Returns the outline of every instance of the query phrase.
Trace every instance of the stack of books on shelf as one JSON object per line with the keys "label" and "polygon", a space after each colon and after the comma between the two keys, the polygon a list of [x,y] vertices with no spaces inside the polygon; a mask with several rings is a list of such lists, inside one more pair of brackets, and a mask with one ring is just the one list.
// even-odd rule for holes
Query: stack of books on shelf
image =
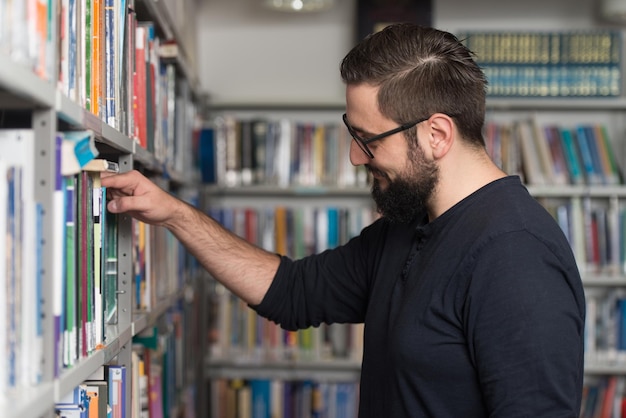
{"label": "stack of books on shelf", "polygon": [[194,262],[188,255],[179,242],[167,229],[146,224],[133,218],[132,223],[134,268],[133,287],[134,291],[133,300],[133,307],[136,311],[151,311],[172,296],[178,294],[193,273],[198,268],[193,266]]}
{"label": "stack of books on shelf", "polygon": [[551,31],[464,31],[456,34],[475,54],[477,63],[482,67],[489,82],[488,92],[489,96],[522,97],[616,97],[621,94],[622,66],[622,38],[620,30],[608,29],[593,29],[595,30]]}
{"label": "stack of books on shelf", "polygon": [[305,417],[352,418],[357,416],[358,395],[359,387],[358,382],[333,382],[306,380],[284,381],[277,379],[266,378],[245,380],[239,379],[219,379],[213,383],[211,402],[212,408],[212,417],[224,417],[235,416],[244,418],[259,417]]}
{"label": "stack of books on shelf", "polygon": [[[362,325],[333,324],[297,331],[287,331],[259,316],[244,303],[218,284],[214,292],[214,315],[212,322],[214,340],[211,346],[211,359],[235,359],[246,362],[329,361],[340,359],[359,361],[362,353]],[[338,246],[359,233],[361,229],[372,222],[374,215],[371,208],[310,207],[304,208],[292,208],[280,206],[272,209],[244,208],[210,208],[209,214],[227,228],[251,242],[273,252],[297,258]]]}
{"label": "stack of books on shelf", "polygon": [[14,61],[23,65],[43,79],[50,80],[53,75],[54,64],[53,60],[55,44],[54,37],[50,36],[52,29],[56,24],[54,15],[50,13],[51,5],[44,1],[23,1],[17,2],[6,0],[0,0],[0,53]]}
{"label": "stack of books on shelf", "polygon": [[[616,275],[625,273],[626,251],[624,246],[626,209],[614,199],[594,199],[588,194],[591,187],[598,193],[610,186],[620,194],[618,187],[623,184],[623,173],[621,165],[617,159],[606,127],[599,124],[579,124],[571,128],[553,123],[542,125],[532,118],[518,120],[508,123],[488,122],[485,136],[488,151],[496,163],[510,174],[519,174],[529,187],[542,187],[536,196],[558,221],[574,250],[582,272],[595,274]],[[549,195],[542,197],[542,190]]]}
{"label": "stack of books on shelf", "polygon": [[600,288],[587,291],[586,304],[587,310],[585,334],[585,361],[592,365],[601,364],[612,365],[616,367],[626,367],[626,292],[620,288]]}
{"label": "stack of books on shelf", "polygon": [[[158,320],[169,321],[159,330],[153,365],[161,374],[145,372],[149,376],[173,383],[170,390],[163,390],[160,410],[157,399],[150,416],[180,416],[183,412],[175,410],[183,398],[193,403],[195,385],[181,378],[197,376],[197,364],[202,362],[198,343],[199,321],[187,315],[201,316],[201,298],[192,296],[192,277],[197,278],[197,264],[170,235],[155,228],[144,234],[141,248],[147,253],[133,266],[130,251],[139,248],[129,218],[110,214],[106,208],[106,191],[100,182],[105,172],[117,172],[121,166],[168,174],[174,170],[193,180],[190,168],[192,135],[196,114],[193,94],[175,59],[161,57],[159,27],[141,18],[165,22],[162,15],[135,14],[139,0],[0,1],[0,47],[3,108],[10,113],[0,130],[0,231],[0,305],[5,306],[5,318],[0,324],[0,400],[16,403],[16,409],[6,412],[11,416],[51,416],[55,407],[60,416],[123,417],[131,415],[128,393],[137,363],[131,360],[130,340],[133,334]],[[98,373],[69,393],[69,388],[99,367]],[[132,308],[155,309],[148,314],[135,316]],[[184,288],[187,305],[178,303]],[[133,292],[130,277],[138,289],[148,290]],[[155,272],[168,276],[159,281]],[[30,412],[30,404],[36,404],[36,412]],[[173,311],[165,312],[174,302]]]}
{"label": "stack of books on shelf", "polygon": [[25,387],[39,383],[43,374],[43,337],[41,308],[42,290],[42,252],[41,247],[43,215],[41,206],[36,200],[33,177],[34,135],[31,130],[0,130],[0,147],[3,151],[0,160],[0,198],[3,203],[0,207],[0,295],[0,303],[5,309],[3,319],[0,323],[0,346],[4,350],[0,356],[0,394],[18,387]]}
{"label": "stack of books on shelf", "polygon": [[71,367],[81,359],[87,357],[113,337],[107,325],[117,324],[117,221],[115,216],[106,211],[106,190],[100,185],[101,172],[119,172],[117,162],[94,158],[98,153],[95,147],[93,133],[89,131],[59,132],[56,139],[57,173],[55,195],[55,247],[59,253],[55,259],[55,291],[61,297],[55,304],[55,325],[58,329],[55,341],[60,352],[56,375],[61,367]]}
{"label": "stack of books on shelf", "polygon": [[[182,371],[187,367],[183,349],[183,329],[186,319],[181,307],[175,306],[167,312],[157,325],[146,330],[140,335],[133,338],[131,361],[129,365],[117,364],[103,365],[84,381],[63,397],[55,405],[56,412],[62,417],[82,418],[86,417],[105,418],[182,416],[184,411],[178,399],[184,396],[184,381]],[[126,404],[130,404],[130,410],[127,409]]]}
{"label": "stack of books on shelf", "polygon": [[[73,365],[78,359],[86,357],[106,340],[105,324],[115,321],[117,294],[109,286],[117,284],[117,269],[111,277],[110,263],[115,261],[115,238],[106,240],[109,228],[115,228],[115,222],[107,223],[104,207],[104,192],[99,183],[100,173],[107,170],[117,170],[117,162],[94,159],[93,134],[89,131],[58,132],[56,139],[57,168],[54,215],[48,219],[53,225],[54,296],[52,302],[54,315],[55,375],[59,374],[61,368]],[[0,143],[6,154],[0,162],[2,177],[0,192],[6,203],[0,211],[0,226],[5,237],[0,248],[1,272],[0,300],[7,307],[8,321],[1,321],[0,339],[9,350],[0,359],[7,366],[1,368],[3,388],[40,383],[43,372],[43,316],[40,311],[43,298],[41,277],[42,269],[42,214],[40,205],[35,198],[33,174],[34,160],[34,131],[26,129],[0,130]]]}
{"label": "stack of books on shelf", "polygon": [[624,394],[626,387],[626,377],[622,376],[596,376],[585,380],[583,390],[581,408],[579,418],[612,417],[619,417],[623,416],[626,409],[626,398]]}
{"label": "stack of books on shelf", "polygon": [[365,187],[367,180],[366,172],[363,167],[355,167],[350,163],[349,154],[351,138],[343,125],[338,123],[324,123],[298,122],[287,119],[271,120],[265,118],[247,119],[239,119],[233,116],[223,116],[215,119],[213,126],[200,131],[196,143],[199,167],[203,169],[203,181],[225,187],[232,187],[258,185],[281,187],[310,187],[329,186],[341,188],[356,187]]}
{"label": "stack of books on shelf", "polygon": [[139,21],[128,1],[98,0],[70,0],[59,3],[59,19],[55,23],[60,41],[57,88],[66,96],[81,107],[125,135],[135,140],[139,146],[149,151],[164,169],[183,172],[186,167],[190,167],[192,121],[196,114],[196,106],[193,101],[189,83],[180,79],[180,72],[175,61],[161,56],[161,42],[155,24],[149,21]]}
{"label": "stack of books on shelf", "polygon": [[521,175],[526,184],[537,186],[550,185],[554,186],[573,185],[616,185],[623,184],[623,172],[613,150],[613,146],[606,126],[599,124],[580,124],[573,127],[551,124],[541,125],[533,119],[523,119],[508,123],[500,123],[493,121],[487,122],[485,139],[488,151],[498,165],[509,173]]}

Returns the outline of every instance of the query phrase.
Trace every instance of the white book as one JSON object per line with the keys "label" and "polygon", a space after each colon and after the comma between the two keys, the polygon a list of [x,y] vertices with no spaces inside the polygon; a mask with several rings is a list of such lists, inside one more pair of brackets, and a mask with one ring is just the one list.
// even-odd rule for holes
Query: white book
{"label": "white book", "polygon": [[316,211],[316,247],[315,252],[318,253],[322,252],[327,249],[329,249],[328,236],[328,230],[329,226],[328,219],[328,215],[327,211],[323,208],[318,208]]}
{"label": "white book", "polygon": [[532,185],[545,185],[549,183],[541,163],[541,158],[534,137],[533,131],[529,122],[525,121],[520,121],[515,124],[514,132],[519,142],[522,156],[523,168],[526,183]]}
{"label": "white book", "polygon": [[[7,210],[7,205],[4,204],[0,206],[0,237],[3,237],[0,240],[0,306],[7,306],[7,291],[6,287],[7,275],[7,248],[6,243],[7,219],[8,215]],[[6,393],[7,381],[7,358],[5,348],[7,345],[7,320],[0,320],[0,346],[2,349],[0,352],[0,398]],[[0,159],[0,202],[7,202],[8,196],[8,186],[6,178],[7,165],[5,160]]]}
{"label": "white book", "polygon": [[279,128],[279,134],[278,145],[275,156],[275,171],[277,174],[279,187],[286,188],[291,184],[292,178],[291,167],[292,157],[291,144],[293,136],[292,130],[293,128],[292,123],[286,119],[281,119],[278,124]]}
{"label": "white book", "polygon": [[15,364],[9,366],[16,374],[14,382],[17,385],[32,385],[41,381],[43,358],[43,341],[38,314],[41,304],[40,300],[41,288],[37,279],[38,275],[36,258],[37,252],[37,206],[35,200],[35,180],[34,175],[35,159],[34,131],[29,129],[0,129],[0,147],[7,159],[6,163],[8,167],[15,167],[19,180],[15,193],[20,195],[15,201],[14,236],[14,253],[15,273],[10,288],[14,294],[7,294],[8,298],[14,297],[13,303],[9,300],[8,306],[14,308],[10,312],[13,329],[9,330],[11,339],[9,344]]}

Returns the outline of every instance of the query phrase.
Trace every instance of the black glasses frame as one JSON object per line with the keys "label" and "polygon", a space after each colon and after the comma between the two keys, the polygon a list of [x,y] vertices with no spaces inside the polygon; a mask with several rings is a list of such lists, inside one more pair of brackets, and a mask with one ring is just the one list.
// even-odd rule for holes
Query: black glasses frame
{"label": "black glasses frame", "polygon": [[413,127],[429,119],[430,117],[423,118],[407,123],[401,125],[396,128],[390,130],[376,135],[369,138],[362,138],[355,133],[354,129],[350,125],[347,120],[347,115],[345,112],[342,117],[344,123],[348,130],[348,131],[359,147],[371,160],[375,157],[367,145],[368,144],[400,132],[404,131]]}

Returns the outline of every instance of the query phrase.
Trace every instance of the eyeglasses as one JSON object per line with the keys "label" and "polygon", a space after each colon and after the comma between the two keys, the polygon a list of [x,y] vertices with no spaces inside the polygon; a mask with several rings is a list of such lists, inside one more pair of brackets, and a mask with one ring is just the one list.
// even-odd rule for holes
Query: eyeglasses
{"label": "eyeglasses", "polygon": [[347,115],[344,113],[342,117],[344,123],[348,130],[348,131],[359,147],[371,160],[375,157],[367,145],[368,144],[373,142],[384,138],[397,133],[404,131],[413,127],[429,119],[431,117],[423,118],[419,119],[415,121],[403,124],[398,127],[382,133],[376,135],[369,138],[362,138],[356,134],[355,130],[351,127],[347,120]]}

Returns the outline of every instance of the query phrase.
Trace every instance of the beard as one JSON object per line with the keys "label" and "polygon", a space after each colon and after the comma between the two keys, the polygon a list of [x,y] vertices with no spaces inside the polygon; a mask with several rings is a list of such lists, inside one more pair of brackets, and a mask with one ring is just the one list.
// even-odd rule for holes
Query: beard
{"label": "beard", "polygon": [[387,187],[383,190],[378,179],[374,178],[372,186],[372,196],[376,204],[378,213],[393,223],[408,223],[425,210],[425,206],[432,195],[438,181],[438,169],[435,163],[427,160],[422,150],[415,146],[410,150],[408,158],[412,161],[406,171],[393,181],[384,173],[378,171],[374,168],[368,166],[369,171],[375,171],[387,179]]}

